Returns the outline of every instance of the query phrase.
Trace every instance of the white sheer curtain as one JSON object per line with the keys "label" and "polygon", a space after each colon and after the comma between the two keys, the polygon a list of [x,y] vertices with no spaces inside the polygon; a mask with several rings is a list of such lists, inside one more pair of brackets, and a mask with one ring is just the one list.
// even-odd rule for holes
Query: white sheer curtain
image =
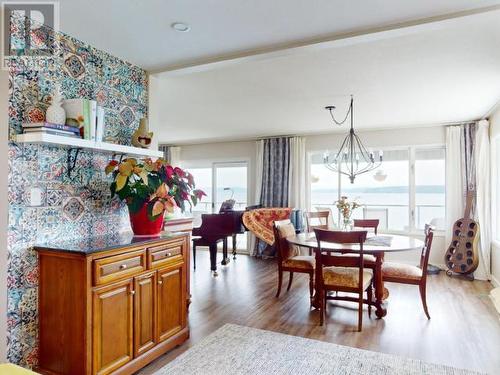
{"label": "white sheer curtain", "polygon": [[[480,229],[479,256],[479,265],[474,274],[477,279],[490,279],[491,234],[490,193],[490,157],[489,124],[485,119],[475,124],[475,134],[473,141],[473,155],[475,174],[474,184],[476,189],[476,199],[474,213],[474,219],[479,223]],[[455,221],[463,216],[464,212],[466,190],[465,181],[465,167],[463,157],[465,151],[464,130],[463,126],[448,126],[446,132],[446,239],[446,247],[451,241],[452,234],[451,229]]]}
{"label": "white sheer curtain", "polygon": [[181,147],[177,146],[171,146],[170,148],[169,146],[170,159],[169,161],[171,165],[175,167],[177,166],[181,167]]}
{"label": "white sheer curtain", "polygon": [[[260,204],[260,200],[262,185],[262,171],[264,160],[264,141],[259,139],[256,143],[256,150],[255,173],[255,181],[254,190],[255,188],[254,204]],[[248,251],[251,256],[256,256],[256,238],[254,234],[249,231],[246,233],[249,237],[248,246]]]}
{"label": "white sheer curtain", "polygon": [[480,255],[479,257],[480,263],[475,275],[478,278],[491,280],[490,258],[491,256],[491,221],[490,206],[491,202],[490,179],[490,151],[489,128],[489,124],[487,120],[480,120],[477,125],[474,153],[475,155],[476,179],[476,203],[475,218],[479,225],[480,234],[479,251]]}
{"label": "white sheer curtain", "polygon": [[293,137],[290,141],[290,161],[289,184],[289,206],[296,209],[307,210],[306,192],[307,176],[306,170],[307,166],[306,153],[306,141],[304,137]]}

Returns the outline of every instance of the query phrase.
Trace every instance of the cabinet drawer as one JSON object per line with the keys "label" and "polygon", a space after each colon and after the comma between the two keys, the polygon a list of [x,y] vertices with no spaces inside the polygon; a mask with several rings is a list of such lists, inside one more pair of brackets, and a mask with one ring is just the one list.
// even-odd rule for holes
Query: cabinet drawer
{"label": "cabinet drawer", "polygon": [[148,268],[155,268],[164,266],[170,264],[178,263],[183,261],[183,249],[184,241],[177,241],[148,248]]}
{"label": "cabinet drawer", "polygon": [[146,251],[141,249],[141,250],[95,260],[93,261],[94,285],[99,285],[128,277],[140,273],[146,269]]}

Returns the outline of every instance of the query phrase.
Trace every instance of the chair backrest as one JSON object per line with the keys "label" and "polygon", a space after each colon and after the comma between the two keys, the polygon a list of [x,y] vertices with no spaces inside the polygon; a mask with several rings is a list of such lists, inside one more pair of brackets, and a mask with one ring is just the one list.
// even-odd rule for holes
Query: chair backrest
{"label": "chair backrest", "polygon": [[425,234],[424,245],[421,252],[420,263],[420,267],[422,271],[423,278],[425,278],[427,274],[427,268],[431,249],[433,237],[434,226],[427,224],[425,226],[424,232]]}
{"label": "chair backrest", "polygon": [[[307,230],[309,232],[313,232],[315,228],[328,229],[330,222],[329,224],[330,211],[306,211],[305,214],[306,218]],[[313,224],[313,223],[314,218],[318,220],[319,224]]]}
{"label": "chair backrest", "polygon": [[379,219],[354,219],[354,227],[363,228],[370,228],[374,229],[374,233],[377,234],[378,230],[379,223]]}
{"label": "chair backrest", "polygon": [[[363,276],[364,266],[363,245],[367,236],[367,231],[348,231],[350,232],[325,230],[316,228],[314,230],[318,244],[316,255],[316,268],[320,286],[323,284],[323,276],[322,268],[325,267],[335,266],[359,268],[359,282],[358,289],[361,294],[363,291]],[[326,249],[321,245],[324,243],[349,244],[359,244],[359,251],[355,251],[347,248],[341,248],[334,250]],[[358,256],[347,256],[335,255],[335,253],[348,253],[355,254]]]}
{"label": "chair backrest", "polygon": [[276,252],[278,260],[280,263],[296,255],[299,255],[300,251],[297,246],[291,244],[285,239],[290,236],[295,235],[295,228],[290,219],[285,220],[275,221],[273,225],[273,228],[275,239]]}

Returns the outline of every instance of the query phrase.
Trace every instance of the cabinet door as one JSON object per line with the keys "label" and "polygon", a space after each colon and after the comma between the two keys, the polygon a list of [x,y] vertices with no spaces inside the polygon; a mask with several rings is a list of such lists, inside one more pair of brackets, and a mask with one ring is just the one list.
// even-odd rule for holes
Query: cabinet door
{"label": "cabinet door", "polygon": [[93,292],[93,373],[101,375],[110,373],[123,365],[132,359],[133,355],[133,286],[132,279],[96,289]]}
{"label": "cabinet door", "polygon": [[185,271],[183,263],[178,265],[158,271],[158,324],[157,333],[158,341],[160,342],[170,337],[178,332],[186,326],[186,281],[184,273]]}
{"label": "cabinet door", "polygon": [[156,342],[155,336],[156,336],[155,328],[156,318],[156,272],[152,272],[147,274],[139,276],[134,279],[134,289],[135,293],[134,298],[134,354],[136,357],[155,346]]}

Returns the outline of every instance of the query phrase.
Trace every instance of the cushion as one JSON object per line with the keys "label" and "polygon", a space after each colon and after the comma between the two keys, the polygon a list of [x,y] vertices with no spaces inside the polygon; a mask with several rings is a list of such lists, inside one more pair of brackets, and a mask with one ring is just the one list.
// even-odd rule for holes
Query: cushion
{"label": "cushion", "polygon": [[[323,283],[328,286],[337,286],[357,288],[359,283],[359,269],[350,267],[325,267],[323,270]],[[370,284],[373,276],[372,271],[368,269],[363,271],[363,289],[366,290]]]}
{"label": "cushion", "polygon": [[315,267],[315,258],[312,256],[295,256],[293,257],[288,259],[283,262],[282,265],[286,267],[290,267],[308,269],[314,269]]}
{"label": "cushion", "polygon": [[398,263],[390,262],[383,262],[382,269],[383,277],[393,277],[410,279],[415,280],[419,280],[422,276],[422,270],[416,266]]}
{"label": "cushion", "polygon": [[[299,256],[300,254],[300,247],[296,245],[292,244],[288,242],[282,242],[287,249],[284,250],[282,255],[284,260],[286,260],[292,257]],[[288,224],[278,226],[278,231],[281,238],[285,238],[296,235],[294,224],[290,223]]]}

